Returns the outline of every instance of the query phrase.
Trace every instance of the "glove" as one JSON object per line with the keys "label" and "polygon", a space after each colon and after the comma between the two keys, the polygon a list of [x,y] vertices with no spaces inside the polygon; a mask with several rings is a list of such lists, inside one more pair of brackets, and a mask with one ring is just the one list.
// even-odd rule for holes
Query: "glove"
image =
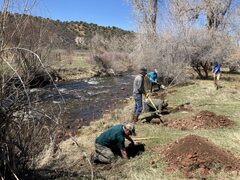
{"label": "glove", "polygon": [[149,93],[146,93],[145,97],[146,96],[147,99],[149,97]]}

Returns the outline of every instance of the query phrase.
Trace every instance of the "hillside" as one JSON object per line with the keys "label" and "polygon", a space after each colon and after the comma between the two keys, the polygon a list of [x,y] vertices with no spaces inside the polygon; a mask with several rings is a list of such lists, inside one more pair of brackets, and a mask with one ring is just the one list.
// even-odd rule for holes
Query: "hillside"
{"label": "hillside", "polygon": [[[28,15],[22,14],[8,14],[9,18],[8,19],[6,31],[11,37],[11,35],[15,36],[11,39],[11,43],[16,46],[20,41],[19,37],[24,38],[26,43],[22,43],[31,47],[30,39],[38,39],[41,34],[42,41],[46,43],[52,42],[53,47],[61,49],[82,48],[89,49],[91,39],[97,34],[105,38],[109,38],[127,36],[133,36],[134,32],[126,31],[116,27],[110,27],[98,26],[97,24],[89,23],[81,21],[62,22],[58,20],[52,20],[48,18],[36,17]],[[18,25],[21,26],[19,29],[15,29]],[[24,29],[24,32],[20,31]],[[20,34],[18,33],[23,33],[24,35]],[[27,43],[26,41],[29,40]]]}
{"label": "hillside", "polygon": [[82,22],[83,21],[78,22],[74,21],[75,22],[65,22],[62,24],[66,24],[69,31],[70,31],[75,34],[75,42],[76,42],[78,47],[83,47],[88,48],[90,41],[93,37],[94,36],[97,34],[104,37],[104,38],[109,39],[114,37],[133,36],[134,33],[129,31],[126,31],[116,27],[110,27],[98,26],[97,24]]}
{"label": "hillside", "polygon": [[[59,77],[56,79],[77,79],[95,76],[108,74],[107,68],[111,69],[112,62],[121,62],[116,65],[121,72],[118,64],[125,64],[121,61],[126,59],[126,56],[123,51],[123,48],[128,49],[124,40],[129,40],[134,36],[134,32],[126,31],[116,27],[105,27],[90,23],[80,21],[78,22],[62,22],[58,20],[52,20],[48,18],[36,17],[30,15],[5,13],[0,15],[4,20],[5,25],[3,33],[4,37],[4,41],[6,44],[6,48],[12,48],[16,50],[18,48],[24,48],[36,53],[44,64],[49,67],[49,71],[53,71],[54,76]],[[102,56],[99,62],[95,62],[96,58],[94,59],[98,54],[94,54],[91,52],[107,52],[111,47],[111,51],[118,52],[115,54],[107,55],[108,60],[110,65],[105,67],[106,62],[102,62],[105,60]],[[28,54],[22,52],[21,57],[27,61],[31,59]],[[14,64],[20,60],[16,57],[11,62]],[[10,58],[13,52],[9,52],[8,58],[9,56]],[[117,49],[114,47],[120,47]]]}

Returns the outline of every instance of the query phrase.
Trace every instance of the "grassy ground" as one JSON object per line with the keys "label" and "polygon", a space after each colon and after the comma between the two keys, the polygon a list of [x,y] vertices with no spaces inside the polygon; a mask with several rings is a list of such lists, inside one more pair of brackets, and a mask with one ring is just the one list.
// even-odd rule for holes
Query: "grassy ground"
{"label": "grassy ground", "polygon": [[52,56],[55,60],[55,61],[59,60],[58,63],[54,63],[53,67],[54,66],[56,68],[64,68],[68,69],[77,68],[90,68],[91,66],[91,64],[87,62],[87,58],[88,52],[80,50],[69,51],[61,50],[54,50]]}
{"label": "grassy ground", "polygon": [[[175,87],[167,91],[171,92],[166,97],[170,107],[189,102],[194,111],[187,112],[179,112],[166,115],[163,118],[173,119],[177,117],[183,117],[195,115],[202,110],[207,110],[215,113],[218,115],[224,115],[236,122],[236,127],[229,129],[225,128],[219,129],[209,129],[183,130],[172,129],[160,125],[144,124],[140,123],[136,125],[137,138],[144,137],[157,137],[156,139],[142,140],[145,145],[146,151],[141,155],[135,158],[128,160],[119,159],[110,169],[105,169],[98,166],[93,166],[94,172],[98,172],[98,176],[105,177],[109,179],[184,179],[184,176],[177,170],[173,172],[166,171],[167,164],[161,158],[161,149],[166,145],[189,134],[195,134],[207,138],[214,143],[225,149],[229,150],[237,156],[240,156],[240,100],[240,74],[229,74],[225,73],[220,81],[221,88],[218,90],[215,89],[212,80],[196,80],[192,84],[180,87]],[[39,162],[39,167],[46,167],[54,169],[70,169],[73,171],[90,171],[90,167],[83,155],[89,156],[94,149],[94,139],[103,131],[112,125],[126,121],[130,119],[133,105],[133,100],[127,103],[123,109],[117,109],[113,114],[105,114],[102,119],[92,123],[90,127],[85,127],[80,130],[75,138],[80,147],[73,143],[72,139],[62,142],[59,149],[53,157],[49,150],[44,153]],[[240,179],[236,172],[229,173],[223,172],[218,173],[207,178],[212,179]]]}
{"label": "grassy ground", "polygon": [[57,70],[61,77],[66,80],[73,80],[86,78],[91,77],[94,75],[93,69],[94,67],[94,63],[89,61],[89,53],[88,51],[80,50],[69,51],[65,50],[55,50],[51,53],[50,60],[51,60],[49,65],[56,70]]}

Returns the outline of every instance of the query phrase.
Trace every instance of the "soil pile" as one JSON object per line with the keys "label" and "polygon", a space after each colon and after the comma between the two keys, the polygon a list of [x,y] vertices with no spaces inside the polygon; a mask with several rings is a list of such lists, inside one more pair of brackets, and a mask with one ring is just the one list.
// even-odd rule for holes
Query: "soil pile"
{"label": "soil pile", "polygon": [[221,170],[230,171],[235,171],[233,170],[240,171],[240,162],[238,158],[234,157],[234,155],[229,152],[224,150],[210,142],[205,138],[199,136],[193,135],[189,135],[177,141],[170,145],[164,150],[163,155],[164,153],[164,158],[167,162],[170,168],[170,169],[174,169],[178,168],[185,175],[189,177],[193,177],[196,175],[202,175],[200,176],[216,173]]}
{"label": "soil pile", "polygon": [[219,115],[219,116],[212,112],[206,111],[200,111],[196,116],[188,118],[180,119],[175,119],[167,120],[165,123],[165,125],[172,128],[183,129],[183,130],[188,129],[198,129],[200,128],[205,129],[212,128],[216,128],[233,127],[234,123],[234,122],[225,116],[221,115]]}

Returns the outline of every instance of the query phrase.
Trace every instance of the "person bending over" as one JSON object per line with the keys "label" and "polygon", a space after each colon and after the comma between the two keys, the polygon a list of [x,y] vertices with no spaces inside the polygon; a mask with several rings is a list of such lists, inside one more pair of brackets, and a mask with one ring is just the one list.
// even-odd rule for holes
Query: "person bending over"
{"label": "person bending over", "polygon": [[150,91],[152,94],[153,88],[153,86],[156,85],[158,86],[158,92],[160,89],[160,84],[158,82],[158,73],[157,75],[158,71],[156,69],[153,71],[149,71],[151,72],[147,73],[147,77],[149,78],[150,84]]}
{"label": "person bending over", "polygon": [[130,123],[126,123],[124,124],[119,124],[112,127],[108,129],[97,137],[95,141],[95,151],[93,155],[92,156],[92,161],[96,163],[103,163],[108,164],[112,163],[116,160],[116,156],[119,155],[123,158],[126,159],[128,158],[125,148],[125,138],[126,138],[130,141],[133,146],[135,142],[131,139],[130,135],[136,135],[135,131],[135,127],[134,124]]}

